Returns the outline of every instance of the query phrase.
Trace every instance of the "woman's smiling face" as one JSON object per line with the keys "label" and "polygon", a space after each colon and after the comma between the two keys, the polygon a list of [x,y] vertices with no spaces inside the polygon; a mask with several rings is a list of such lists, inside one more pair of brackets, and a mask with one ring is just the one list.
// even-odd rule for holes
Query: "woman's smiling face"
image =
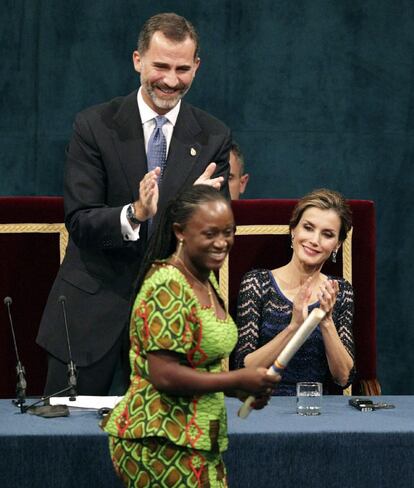
{"label": "woman's smiling face", "polygon": [[195,270],[200,274],[204,274],[213,270],[217,270],[221,267],[233,244],[234,240],[235,227],[233,215],[230,207],[228,203],[221,200],[202,203],[187,222],[184,228],[176,231],[177,239],[183,239],[184,243],[183,247],[184,259]]}
{"label": "woman's smiling face", "polygon": [[339,234],[341,226],[341,219],[333,209],[323,210],[316,207],[309,207],[303,213],[298,224],[292,231],[292,243],[294,255],[304,266],[314,266],[320,268],[331,255],[333,251],[337,251],[340,245],[339,238]]}

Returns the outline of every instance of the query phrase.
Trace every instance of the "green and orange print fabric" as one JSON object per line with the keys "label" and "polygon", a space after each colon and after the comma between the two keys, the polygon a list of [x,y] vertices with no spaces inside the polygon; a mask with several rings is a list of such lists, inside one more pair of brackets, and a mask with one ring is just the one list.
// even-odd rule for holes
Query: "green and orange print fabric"
{"label": "green and orange print fabric", "polygon": [[[219,392],[196,396],[174,396],[159,391],[153,387],[149,380],[147,354],[152,351],[166,350],[178,353],[182,358],[183,364],[200,371],[219,373],[222,369],[222,359],[228,356],[234,347],[237,339],[237,329],[229,314],[225,320],[217,318],[213,307],[202,307],[185,277],[177,268],[164,262],[159,262],[154,264],[141,289],[134,303],[130,328],[131,347],[130,352],[131,372],[131,384],[124,398],[115,408],[106,420],[104,430],[113,436],[129,439],[139,439],[151,437],[165,438],[174,444],[195,449],[221,451],[227,449],[227,424],[223,393]],[[218,292],[218,287],[213,272],[209,279]]]}

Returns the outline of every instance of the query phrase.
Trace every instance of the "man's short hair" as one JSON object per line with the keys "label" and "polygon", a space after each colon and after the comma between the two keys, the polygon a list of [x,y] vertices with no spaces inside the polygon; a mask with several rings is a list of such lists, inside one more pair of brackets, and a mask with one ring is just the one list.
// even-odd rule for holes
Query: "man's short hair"
{"label": "man's short hair", "polygon": [[244,156],[239,145],[236,141],[231,142],[231,147],[230,151],[232,151],[236,157],[239,163],[240,169],[240,175],[243,175],[245,171],[245,163]]}
{"label": "man's short hair", "polygon": [[139,35],[137,47],[138,52],[142,55],[149,49],[151,39],[154,33],[158,31],[162,32],[164,36],[170,40],[177,42],[184,42],[188,37],[194,41],[195,45],[195,51],[194,58],[197,58],[199,54],[199,37],[193,25],[185,18],[174,13],[161,13],[151,17],[145,22]]}

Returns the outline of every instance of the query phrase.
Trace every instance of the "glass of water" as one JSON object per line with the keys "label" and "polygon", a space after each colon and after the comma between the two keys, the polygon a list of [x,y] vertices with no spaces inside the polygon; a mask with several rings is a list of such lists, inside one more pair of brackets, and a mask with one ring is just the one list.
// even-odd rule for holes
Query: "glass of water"
{"label": "glass of water", "polygon": [[299,415],[310,416],[318,415],[321,413],[322,393],[322,384],[318,382],[298,382],[297,385],[297,412]]}

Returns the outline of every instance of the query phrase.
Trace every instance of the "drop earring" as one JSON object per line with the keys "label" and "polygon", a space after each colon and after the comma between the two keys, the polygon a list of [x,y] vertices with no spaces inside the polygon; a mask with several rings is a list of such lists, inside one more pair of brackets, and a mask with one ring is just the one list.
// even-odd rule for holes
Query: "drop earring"
{"label": "drop earring", "polygon": [[291,242],[290,246],[293,250],[293,244],[294,236],[292,233],[291,238]]}
{"label": "drop earring", "polygon": [[175,255],[176,258],[180,258],[181,253],[183,248],[183,243],[184,243],[183,239],[179,239],[178,241],[178,245],[176,250]]}
{"label": "drop earring", "polygon": [[336,263],[337,251],[333,251],[331,257],[332,262],[335,263]]}

